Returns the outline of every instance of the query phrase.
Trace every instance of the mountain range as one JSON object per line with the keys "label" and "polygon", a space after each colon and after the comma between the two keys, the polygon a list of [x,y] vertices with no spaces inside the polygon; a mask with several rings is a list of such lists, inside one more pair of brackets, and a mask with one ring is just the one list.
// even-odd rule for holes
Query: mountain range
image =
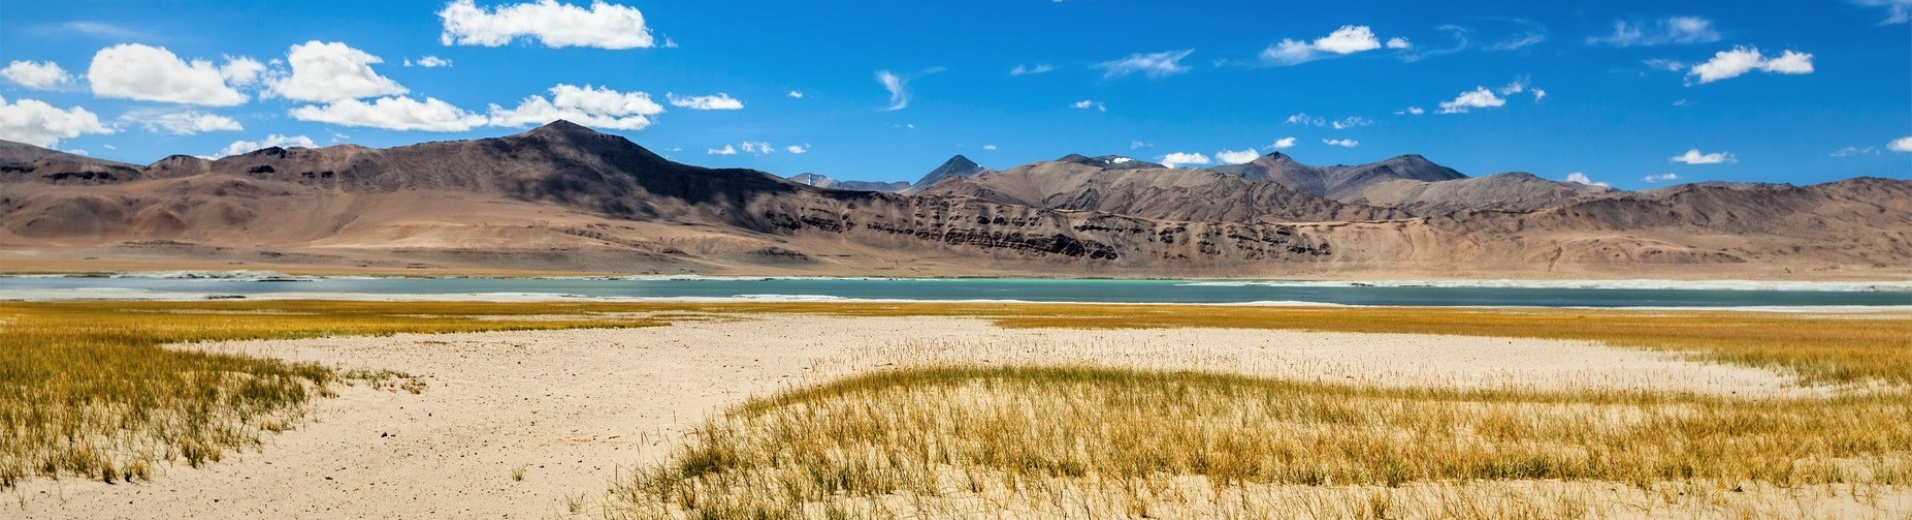
{"label": "mountain range", "polygon": [[1814,186],[1707,183],[1634,193],[1513,173],[1474,178],[1413,154],[1366,165],[1308,166],[1277,152],[1244,164],[1205,169],[1172,168],[1128,157],[1075,155],[993,171],[959,155],[914,183],[861,183],[808,174],[786,179],[755,170],[702,168],[669,160],[623,138],[560,121],[518,135],[377,149],[348,145],[319,148],[270,148],[215,160],[177,155],[143,166],[87,158],[15,143],[0,143],[0,271],[69,271],[146,267],[423,272],[534,271],[793,275],[1450,278],[1900,278],[1912,273],[1912,182],[1864,177]]}

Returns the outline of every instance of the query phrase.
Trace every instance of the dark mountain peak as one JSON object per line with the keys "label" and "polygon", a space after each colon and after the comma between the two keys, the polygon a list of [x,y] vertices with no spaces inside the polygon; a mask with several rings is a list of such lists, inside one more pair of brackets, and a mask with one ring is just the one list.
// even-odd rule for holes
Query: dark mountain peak
{"label": "dark mountain peak", "polygon": [[525,133],[527,135],[536,135],[550,137],[556,137],[597,136],[602,134],[588,127],[571,122],[567,120],[560,119],[546,124]]}
{"label": "dark mountain peak", "polygon": [[969,177],[988,170],[964,156],[959,154],[954,156],[924,176],[912,186],[916,189],[926,188],[944,180],[951,178]]}

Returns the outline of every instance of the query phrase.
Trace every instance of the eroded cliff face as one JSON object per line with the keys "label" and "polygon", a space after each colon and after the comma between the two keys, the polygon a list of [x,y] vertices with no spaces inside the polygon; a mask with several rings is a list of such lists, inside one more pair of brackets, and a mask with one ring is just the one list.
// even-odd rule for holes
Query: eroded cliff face
{"label": "eroded cliff face", "polygon": [[1334,248],[1327,240],[1286,225],[1170,222],[1099,213],[1054,211],[957,197],[872,196],[849,201],[822,197],[764,198],[753,203],[750,212],[765,231],[808,237],[833,237],[886,247],[919,248],[930,247],[952,252],[968,252],[996,258],[1130,268],[1214,267],[1267,262],[1318,262],[1333,256]]}

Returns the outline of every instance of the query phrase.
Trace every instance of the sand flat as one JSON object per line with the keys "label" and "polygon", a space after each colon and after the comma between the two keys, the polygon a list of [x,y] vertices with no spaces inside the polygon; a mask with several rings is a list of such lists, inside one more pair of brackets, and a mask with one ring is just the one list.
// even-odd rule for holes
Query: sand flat
{"label": "sand flat", "polygon": [[[1204,329],[1100,331],[1007,330],[970,318],[851,318],[773,315],[730,320],[682,321],[670,327],[231,342],[187,347],[318,362],[349,368],[396,370],[423,377],[430,387],[420,395],[353,387],[317,405],[311,422],[269,439],[264,451],[228,455],[223,462],[199,469],[163,466],[154,482],[116,485],[74,481],[30,483],[16,490],[6,516],[32,518],[542,518],[567,516],[572,501],[594,506],[613,480],[637,464],[660,460],[686,430],[711,414],[752,396],[855,372],[916,363],[1072,363],[1159,368],[1192,368],[1315,380],[1410,386],[1655,389],[1741,395],[1799,393],[1791,379],[1768,371],[1688,362],[1667,354],[1608,348],[1590,342],[1411,335]],[[522,482],[511,478],[515,468],[524,468]]]}

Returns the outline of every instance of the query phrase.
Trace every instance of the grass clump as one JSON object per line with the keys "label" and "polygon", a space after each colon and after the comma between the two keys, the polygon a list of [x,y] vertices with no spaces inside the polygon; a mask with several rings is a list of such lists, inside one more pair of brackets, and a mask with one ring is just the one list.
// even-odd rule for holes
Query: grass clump
{"label": "grass clump", "polygon": [[[1590,482],[1643,491],[1675,484],[1722,491],[1746,483],[1787,488],[1836,485],[1894,489],[1912,485],[1912,401],[1901,394],[1812,399],[1741,400],[1684,394],[1597,392],[1564,393],[1377,388],[1294,382],[1207,373],[1054,367],[943,367],[880,372],[750,402],[700,428],[679,454],[617,488],[617,512],[632,518],[815,518],[832,509],[877,515],[955,517],[991,511],[1025,511],[1068,518],[1093,511],[1115,517],[1173,516],[1307,516],[1276,502],[1242,508],[1287,488],[1389,489],[1474,482]],[[1569,502],[1598,503],[1584,496],[1561,496],[1547,501],[1500,504],[1557,513]],[[1443,498],[1443,508],[1480,500],[1482,496]]]}
{"label": "grass clump", "polygon": [[0,489],[10,488],[28,477],[82,477],[111,483],[149,479],[159,461],[180,461],[192,466],[219,461],[226,450],[257,445],[262,433],[288,430],[302,415],[306,406],[330,385],[352,377],[410,392],[424,391],[423,381],[397,374],[341,374],[325,366],[161,348],[167,344],[246,339],[279,339],[406,333],[437,333],[652,325],[652,320],[602,320],[583,315],[567,320],[513,320],[510,315],[547,315],[562,306],[444,303],[338,302],[135,302],[7,303],[0,305]]}

